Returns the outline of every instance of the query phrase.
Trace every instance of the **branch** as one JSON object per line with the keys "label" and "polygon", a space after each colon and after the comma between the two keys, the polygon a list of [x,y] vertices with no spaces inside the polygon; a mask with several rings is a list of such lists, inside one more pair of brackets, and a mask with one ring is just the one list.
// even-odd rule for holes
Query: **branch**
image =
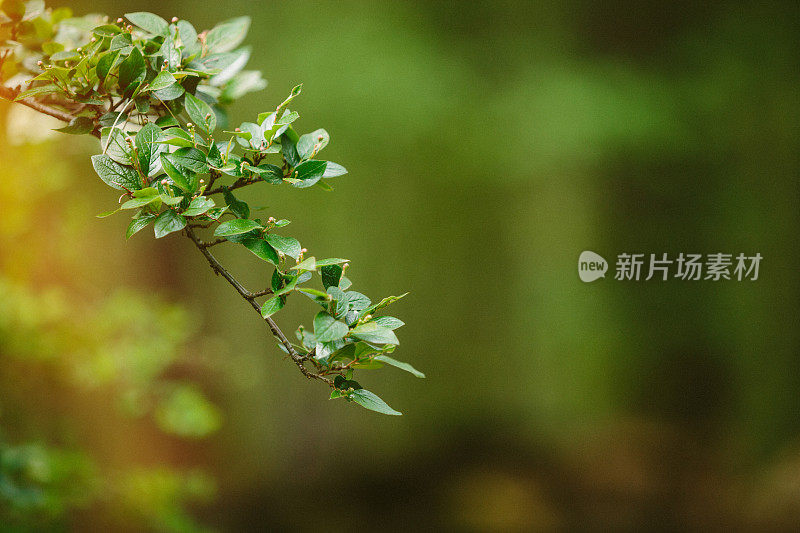
{"label": "branch", "polygon": [[229,186],[213,189],[206,192],[207,195],[217,194],[224,193],[223,189],[226,188],[229,190],[233,190],[247,186],[262,181],[258,179],[244,178],[240,178]]}
{"label": "branch", "polygon": [[[208,249],[207,245],[197,237],[192,228],[187,226],[184,231],[205,257],[215,273],[222,276],[251,306],[261,317],[261,309],[256,301],[258,297],[272,292],[261,291],[255,294],[249,291],[224,268]],[[304,365],[305,358],[298,353],[284,334],[271,317],[265,317],[265,321],[272,333],[281,343],[300,370],[307,378],[320,380],[333,387],[332,381],[324,376],[310,372]]]}
{"label": "branch", "polygon": [[[58,119],[68,123],[74,118],[72,114],[54,107],[37,102],[30,98],[28,98],[16,102],[42,113]],[[16,89],[0,86],[0,98],[13,102],[19,93]],[[99,132],[91,132],[94,136],[99,138]]]}
{"label": "branch", "polygon": [[[211,267],[217,275],[222,275],[261,317],[260,305],[256,302],[256,298],[273,293],[268,289],[254,293],[249,291],[225,269],[213,255],[207,249],[219,242],[206,243],[199,239],[195,234],[192,226],[188,226],[184,229],[186,234],[205,257]],[[333,381],[319,374],[313,373],[306,368],[304,362],[308,357],[298,354],[288,339],[271,317],[266,317],[265,321],[272,334],[277,338],[286,350],[293,361],[307,378],[320,380],[334,388]],[[70,122],[74,117],[65,112],[34,101],[30,99],[25,99],[17,102],[37,111],[59,119],[65,122]],[[13,102],[19,91],[0,86],[0,98]],[[244,186],[252,182],[246,182],[231,188],[236,188]],[[97,131],[91,132],[96,137],[100,137]]]}

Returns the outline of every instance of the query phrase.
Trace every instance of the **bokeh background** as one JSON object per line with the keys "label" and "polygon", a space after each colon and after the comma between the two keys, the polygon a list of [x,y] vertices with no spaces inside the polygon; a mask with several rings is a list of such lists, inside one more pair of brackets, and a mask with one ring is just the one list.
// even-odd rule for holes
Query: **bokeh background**
{"label": "bokeh background", "polygon": [[[146,231],[124,243],[125,217],[97,220],[117,199],[95,176],[88,161],[96,142],[58,136],[41,139],[38,119],[3,103],[0,109],[0,295],[0,503],[8,529],[97,531],[430,530],[496,531],[571,530],[796,530],[800,525],[800,304],[798,227],[800,8],[793,3],[744,7],[726,2],[370,2],[74,1],[73,10],[114,15],[143,10],[189,19],[200,29],[241,13],[253,17],[251,67],[263,70],[270,86],[232,107],[234,123],[275,105],[299,81],[306,85],[297,106],[301,131],[325,127],[333,138],[327,156],[349,168],[333,193],[263,186],[246,199],[292,221],[293,234],[318,256],[348,256],[357,288],[374,296],[412,291],[391,310],[405,321],[397,356],[427,373],[425,381],[388,368],[359,378],[405,416],[386,417],[332,400],[287,362],[252,312],[208,267],[190,243],[173,236],[156,242]],[[612,259],[619,253],[761,253],[764,258],[757,282],[579,282],[576,257],[587,248]],[[233,251],[221,255],[252,286],[263,285],[267,275],[253,270],[250,255]],[[297,301],[278,316],[288,330],[309,317],[310,310]]]}

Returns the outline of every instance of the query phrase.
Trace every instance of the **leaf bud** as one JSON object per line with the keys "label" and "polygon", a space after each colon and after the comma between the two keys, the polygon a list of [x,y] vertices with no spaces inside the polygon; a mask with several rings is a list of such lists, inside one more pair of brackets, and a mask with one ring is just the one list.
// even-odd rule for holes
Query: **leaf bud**
{"label": "leaf bud", "polygon": [[177,18],[179,17],[172,17],[171,22],[173,23],[177,23],[179,19]]}

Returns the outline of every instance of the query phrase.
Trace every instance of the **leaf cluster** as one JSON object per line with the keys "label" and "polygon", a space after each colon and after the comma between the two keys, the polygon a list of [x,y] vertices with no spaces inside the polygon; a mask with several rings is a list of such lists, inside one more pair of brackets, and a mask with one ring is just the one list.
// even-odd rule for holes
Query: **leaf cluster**
{"label": "leaf cluster", "polygon": [[[228,281],[257,309],[305,375],[324,380],[332,386],[331,398],[343,398],[384,414],[400,414],[352,379],[354,370],[393,366],[424,378],[414,367],[389,357],[399,343],[395,330],[404,324],[399,319],[375,314],[401,297],[387,297],[374,304],[366,295],[353,290],[345,274],[349,263],[343,258],[315,259],[296,238],[282,233],[289,220],[255,216],[254,210],[233,191],[253,185],[332,188],[332,181],[348,172],[342,165],[319,157],[331,138],[324,128],[301,134],[294,127],[300,115],[293,106],[303,87],[298,84],[285,99],[248,122],[231,127],[224,107],[245,94],[266,87],[259,71],[245,70],[252,49],[242,45],[250,25],[249,17],[232,18],[200,33],[189,22],[175,18],[170,21],[150,12],[130,13],[113,21],[90,16],[76,19],[66,10],[48,10],[38,0],[3,2],[0,18],[0,79],[6,87],[25,86],[14,99],[24,102],[36,101],[54,107],[53,116],[68,115],[70,123],[59,131],[69,134],[90,134],[100,138],[101,153],[92,157],[93,168],[103,182],[122,193],[119,206],[99,216],[125,211],[133,213],[125,236],[129,238],[151,225],[156,239],[182,231],[192,238],[218,273],[224,270],[207,248],[228,242],[246,249],[268,270],[269,287],[255,293],[241,289],[231,276]],[[297,329],[297,343],[288,342],[271,319],[295,293],[309,298],[317,308],[312,330]],[[211,230],[213,240],[199,241],[194,231]]]}

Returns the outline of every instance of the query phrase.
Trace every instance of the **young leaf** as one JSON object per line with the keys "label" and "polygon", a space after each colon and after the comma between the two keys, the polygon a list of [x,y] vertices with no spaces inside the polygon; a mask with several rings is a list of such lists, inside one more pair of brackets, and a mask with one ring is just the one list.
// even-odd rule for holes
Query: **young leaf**
{"label": "young leaf", "polygon": [[129,56],[120,64],[119,71],[119,76],[118,83],[121,89],[127,90],[131,84],[138,82],[144,79],[146,72],[146,66],[144,58],[138,47],[134,47]]}
{"label": "young leaf", "polygon": [[264,318],[266,318],[274,314],[283,308],[285,304],[281,296],[274,296],[266,301],[261,308],[261,313]]}
{"label": "young leaf", "polygon": [[299,257],[302,248],[300,244],[296,239],[273,234],[265,234],[265,240],[276,250],[295,259]]}
{"label": "young leaf", "polygon": [[126,137],[122,130],[118,128],[103,128],[101,138],[101,146],[106,148],[105,153],[116,162],[126,166],[133,166],[133,151],[131,145],[126,141]]}
{"label": "young leaf", "polygon": [[384,298],[376,304],[364,310],[363,314],[365,315],[388,306],[389,305],[403,298],[409,294],[408,292],[398,296],[391,296]]}
{"label": "young leaf", "polygon": [[234,215],[239,218],[245,219],[249,218],[250,212],[249,206],[246,202],[238,200],[227,188],[223,188],[223,195],[226,203]]}
{"label": "young leaf", "polygon": [[177,187],[190,194],[196,190],[198,182],[197,178],[192,171],[176,167],[168,158],[168,154],[160,153],[161,165],[166,173]]}
{"label": "young leaf", "polygon": [[215,207],[215,203],[213,199],[205,197],[197,197],[192,200],[187,208],[182,214],[186,216],[198,216],[203,214]]}
{"label": "young leaf", "polygon": [[322,178],[328,178],[337,177],[346,174],[347,172],[346,168],[339,164],[334,162],[328,161]]}
{"label": "young leaf", "polygon": [[324,161],[310,160],[304,162],[297,166],[291,177],[299,181],[293,184],[295,187],[302,188],[310,187],[319,181],[322,177],[325,171],[327,163]]}
{"label": "young leaf", "polygon": [[167,209],[156,218],[154,224],[155,237],[160,238],[170,233],[179,231],[186,226],[186,219],[171,209]]}
{"label": "young leaf", "polygon": [[215,237],[222,237],[242,234],[253,230],[262,228],[262,226],[257,222],[253,220],[243,219],[234,219],[221,223],[216,229],[214,233]]}
{"label": "young leaf", "polygon": [[159,99],[165,102],[177,99],[184,94],[185,90],[183,86],[177,82],[165,88],[153,91],[153,94]]}
{"label": "young leaf", "polygon": [[159,72],[153,80],[149,83],[149,89],[154,91],[166,89],[176,83],[176,80],[172,73],[167,70]]}
{"label": "young leaf", "polygon": [[393,409],[379,397],[373,393],[363,388],[353,391],[349,396],[351,399],[363,407],[383,414],[392,415],[402,415],[402,413]]}
{"label": "young leaf", "polygon": [[137,172],[133,169],[129,167],[123,166],[113,160],[107,155],[96,155],[91,157],[92,163],[95,170],[99,176],[105,183],[114,188],[120,190],[136,190],[142,187],[140,178]]}
{"label": "young leaf", "polygon": [[392,330],[402,327],[405,323],[397,318],[389,316],[381,316],[373,319],[372,321],[385,328]]}
{"label": "young leaf", "polygon": [[334,317],[321,310],[314,318],[314,334],[318,342],[328,342],[343,338],[348,333],[348,329],[347,325],[335,319]]}
{"label": "young leaf", "polygon": [[136,134],[135,141],[139,159],[140,168],[143,174],[148,177],[156,175],[161,169],[160,156],[165,146],[158,144],[162,134],[161,128],[152,123],[148,123]]}
{"label": "young leaf", "polygon": [[219,24],[209,31],[206,37],[206,46],[209,53],[221,53],[228,52],[235,49],[245,38],[250,25],[250,18],[245,16],[228,20]]}
{"label": "young leaf", "polygon": [[425,374],[421,372],[416,369],[411,365],[407,363],[399,361],[385,355],[378,355],[373,358],[373,360],[382,362],[401,369],[406,371],[414,375],[419,378],[426,378]]}
{"label": "young leaf", "polygon": [[241,241],[241,244],[258,257],[276,266],[280,263],[280,259],[276,251],[266,242],[260,238],[248,238]]}
{"label": "young leaf", "polygon": [[207,173],[209,169],[205,154],[201,151],[193,147],[187,147],[183,148],[180,148],[169,156],[171,162],[197,173]]}
{"label": "young leaf", "polygon": [[216,129],[216,118],[214,112],[208,104],[188,92],[185,97],[185,110],[196,127],[207,134],[211,134]]}
{"label": "young leaf", "polygon": [[319,129],[311,133],[302,135],[297,142],[297,149],[298,153],[302,159],[307,159],[324,148],[329,142],[330,137],[326,130],[322,129]]}
{"label": "young leaf", "polygon": [[136,12],[134,13],[129,13],[124,15],[130,22],[149,33],[156,35],[167,35],[169,26],[168,22],[159,16],[148,12]]}
{"label": "young leaf", "polygon": [[331,287],[338,287],[342,278],[343,268],[339,265],[327,265],[320,268],[323,285],[327,290]]}
{"label": "young leaf", "polygon": [[350,333],[355,337],[370,343],[377,344],[391,344],[398,345],[399,341],[393,331],[387,328],[381,326],[374,322],[368,322],[357,325]]}
{"label": "young leaf", "polygon": [[55,131],[68,134],[79,135],[89,133],[94,130],[94,123],[89,117],[76,117],[71,120],[67,126],[55,129]]}
{"label": "young leaf", "polygon": [[300,263],[290,268],[289,270],[308,271],[316,271],[316,260],[313,256],[306,259]]}
{"label": "young leaf", "polygon": [[133,218],[130,223],[127,229],[126,234],[126,239],[128,239],[135,234],[147,226],[151,222],[157,218],[157,216],[153,214],[149,213],[142,213]]}

